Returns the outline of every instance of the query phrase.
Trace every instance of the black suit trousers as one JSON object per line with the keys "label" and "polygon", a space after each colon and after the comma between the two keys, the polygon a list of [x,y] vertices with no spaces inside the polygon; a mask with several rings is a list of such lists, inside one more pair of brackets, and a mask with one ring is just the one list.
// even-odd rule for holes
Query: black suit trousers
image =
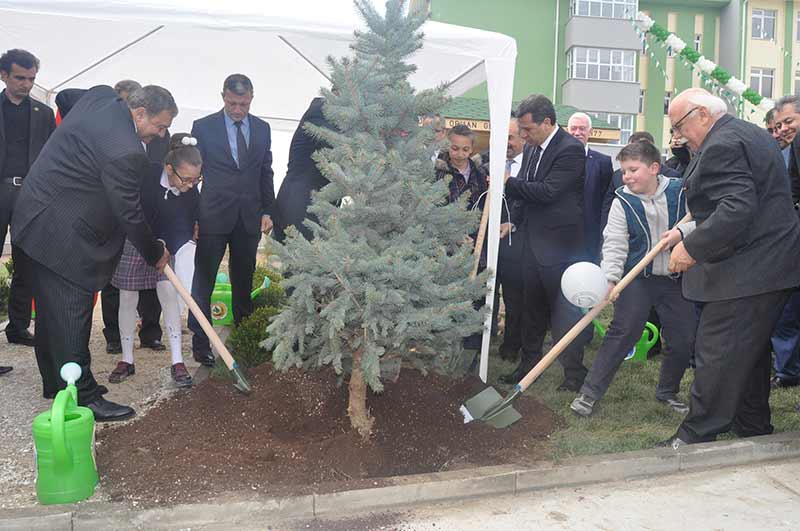
{"label": "black suit trousers", "polygon": [[[256,263],[256,256],[261,234],[251,234],[247,232],[240,217],[230,234],[201,234],[198,239],[195,257],[195,268],[192,287],[192,295],[206,317],[211,322],[210,301],[219,267],[226,250],[229,246],[229,275],[232,293],[232,301],[234,321],[236,325],[253,312],[253,304],[251,299],[252,281]],[[188,323],[190,329],[193,333],[192,347],[195,352],[209,349],[209,340],[194,315],[190,313]]]}
{"label": "black suit trousers", "polygon": [[732,430],[740,436],[765,435],[773,432],[769,402],[771,357],[770,336],[792,290],[782,290],[733,300],[704,303],[701,310],[695,346],[695,377],[691,390],[690,411],[678,429],[677,436],[689,443],[709,442],[715,440],[718,434]]}
{"label": "black suit trousers", "polygon": [[[523,293],[522,256],[523,240],[519,231],[511,234],[511,245],[509,245],[509,236],[500,240],[499,254],[497,270],[498,283],[501,288],[505,311],[505,326],[502,345],[500,347],[501,354],[515,358],[522,345],[522,339],[521,318],[525,304]],[[498,305],[496,299],[494,307],[496,312]]]}
{"label": "black suit trousers", "polygon": [[36,304],[37,316],[35,324],[35,353],[43,384],[43,393],[45,397],[53,397],[57,391],[66,387],[66,383],[60,378],[60,369],[66,362],[76,362],[81,366],[82,372],[81,378],[76,382],[79,405],[85,405],[99,397],[97,384],[91,371],[91,356],[89,348],[94,300],[94,293],[73,283],[39,263],[29,259],[30,272]]}
{"label": "black suit trousers", "polygon": [[[162,339],[162,332],[160,324],[161,307],[155,289],[140,290],[137,309],[142,322],[139,334],[140,341],[148,343]],[[119,311],[119,290],[109,283],[101,292],[102,315],[104,324],[103,333],[107,343],[120,342],[120,337],[118,317]]]}
{"label": "black suit trousers", "polygon": [[[12,256],[14,267],[10,288],[8,307],[9,323],[6,328],[6,334],[10,339],[29,328],[31,320],[31,306],[32,292],[28,272],[30,265],[24,252],[12,245]],[[3,181],[0,185],[0,245],[4,245],[18,193],[21,188]]]}
{"label": "black suit trousers", "polygon": [[[564,271],[570,264],[543,265],[538,263],[532,250],[526,245],[523,260],[522,273],[524,306],[522,312],[520,325],[522,332],[522,361],[532,365],[539,362],[543,356],[543,345],[547,329],[550,328],[553,342],[557,342],[582,316],[580,309],[567,301],[561,291],[561,277]],[[583,382],[588,371],[583,362],[584,347],[591,341],[593,330],[589,327],[576,338],[558,358],[564,370],[565,379],[578,384]]]}

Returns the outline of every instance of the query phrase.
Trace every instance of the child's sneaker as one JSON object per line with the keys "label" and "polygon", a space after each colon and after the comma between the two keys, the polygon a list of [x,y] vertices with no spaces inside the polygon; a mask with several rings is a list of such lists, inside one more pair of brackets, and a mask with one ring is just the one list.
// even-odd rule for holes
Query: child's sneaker
{"label": "child's sneaker", "polygon": [[676,397],[672,397],[668,398],[658,398],[659,402],[663,403],[669,407],[673,410],[681,414],[687,414],[689,411],[689,406],[681,401]]}
{"label": "child's sneaker", "polygon": [[583,417],[588,417],[592,415],[594,406],[597,401],[584,394],[579,394],[573,401],[570,406],[570,409],[577,414]]}
{"label": "child's sneaker", "polygon": [[172,365],[171,370],[172,378],[178,387],[187,387],[192,385],[193,381],[191,376],[188,372],[184,364],[185,363],[177,363]]}

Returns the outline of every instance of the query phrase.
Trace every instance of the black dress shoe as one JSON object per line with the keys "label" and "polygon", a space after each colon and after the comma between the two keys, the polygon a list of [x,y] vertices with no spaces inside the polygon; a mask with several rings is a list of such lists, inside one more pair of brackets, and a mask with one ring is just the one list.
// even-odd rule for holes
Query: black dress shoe
{"label": "black dress shoe", "polygon": [[800,378],[796,377],[793,378],[789,377],[784,377],[776,376],[771,379],[770,383],[771,389],[794,387],[800,385]]}
{"label": "black dress shoe", "polygon": [[673,450],[677,450],[682,447],[691,444],[681,439],[677,436],[673,436],[666,440],[656,443],[655,447],[660,448],[672,448]]}
{"label": "black dress shoe", "polygon": [[198,362],[202,365],[208,367],[213,367],[215,364],[215,359],[213,353],[209,350],[204,350],[202,351],[193,351],[193,359]]}
{"label": "black dress shoe", "polygon": [[161,340],[156,340],[144,342],[146,341],[141,341],[141,348],[147,348],[156,351],[162,351],[166,350],[166,347]]}
{"label": "black dress shoe", "polygon": [[556,390],[561,391],[579,392],[582,386],[582,382],[577,382],[579,381],[566,379],[560,383]]}
{"label": "black dress shoe", "polygon": [[125,420],[134,416],[135,412],[131,407],[118,404],[107,400],[100,396],[93,401],[84,405],[93,411],[96,422],[108,422]]}
{"label": "black dress shoe", "polygon": [[111,342],[107,342],[106,348],[106,352],[109,354],[117,354],[122,352],[121,342],[117,341],[109,341]]}
{"label": "black dress shoe", "polygon": [[5,374],[9,372],[14,368],[10,366],[0,366],[0,375]]}
{"label": "black dress shoe", "polygon": [[7,334],[7,339],[9,343],[15,344],[19,344],[27,346],[35,346],[35,339],[34,335],[27,330],[22,331],[14,334]]}
{"label": "black dress shoe", "polygon": [[515,370],[511,374],[501,375],[498,379],[500,383],[512,385],[519,383],[519,381],[523,379],[534,365],[534,363],[526,361],[521,361]]}

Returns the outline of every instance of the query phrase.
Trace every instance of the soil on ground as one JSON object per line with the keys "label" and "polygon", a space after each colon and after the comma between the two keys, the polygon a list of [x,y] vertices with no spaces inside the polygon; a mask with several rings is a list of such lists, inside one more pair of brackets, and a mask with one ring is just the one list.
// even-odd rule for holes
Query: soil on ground
{"label": "soil on ground", "polygon": [[372,438],[365,442],[350,427],[346,412],[347,388],[330,369],[312,373],[293,369],[284,374],[262,364],[247,375],[254,390],[248,397],[237,392],[228,380],[209,379],[192,389],[175,393],[132,422],[99,432],[97,454],[102,486],[111,499],[146,505],[205,501],[233,491],[251,491],[258,495],[283,495],[335,491],[383,484],[382,477],[444,471],[477,466],[532,462],[546,455],[546,438],[556,428],[557,418],[547,407],[524,395],[514,405],[523,418],[509,428],[497,429],[477,421],[465,425],[458,406],[485,387],[476,377],[455,380],[433,373],[424,374],[412,369],[404,369],[396,383],[386,383],[383,394],[369,394],[368,405],[375,420]]}

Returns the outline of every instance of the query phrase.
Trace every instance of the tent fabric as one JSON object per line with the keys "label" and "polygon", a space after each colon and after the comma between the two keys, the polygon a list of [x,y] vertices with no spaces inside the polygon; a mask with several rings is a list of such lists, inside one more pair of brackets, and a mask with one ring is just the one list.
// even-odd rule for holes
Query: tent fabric
{"label": "tent fabric", "polygon": [[[58,90],[114,83],[122,79],[134,79],[143,84],[158,84],[172,91],[180,110],[171,130],[188,132],[194,119],[220,109],[222,80],[230,73],[241,72],[253,79],[255,97],[250,112],[267,120],[272,125],[276,190],[283,178],[291,135],[310,101],[328,81],[326,57],[349,55],[354,30],[364,28],[351,0],[239,0],[235,2],[205,0],[0,0],[0,52],[14,47],[31,50],[42,61],[34,95],[52,105]],[[418,90],[449,83],[449,94],[456,96],[487,80],[492,124],[491,148],[492,174],[502,176],[517,45],[511,36],[430,21],[424,24],[425,46],[410,59],[418,67],[410,81]],[[488,251],[490,268],[496,265],[502,178],[492,181],[491,214]],[[485,334],[482,356],[486,359],[489,336]],[[485,379],[485,362],[480,375]]]}

